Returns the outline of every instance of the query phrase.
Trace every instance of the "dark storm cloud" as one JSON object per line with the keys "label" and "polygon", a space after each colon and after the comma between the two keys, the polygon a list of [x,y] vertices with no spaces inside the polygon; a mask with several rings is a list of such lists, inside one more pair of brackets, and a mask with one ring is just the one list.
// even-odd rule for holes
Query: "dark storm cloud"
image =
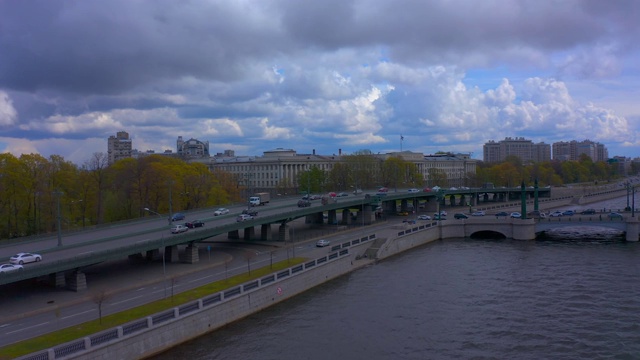
{"label": "dark storm cloud", "polygon": [[206,3],[200,2],[150,1],[107,1],[103,2],[77,1],[33,1],[0,2],[0,86],[30,91],[46,88],[93,93],[117,92],[163,79],[189,76],[223,80],[235,77],[244,62],[255,54],[265,54],[276,43],[268,24],[261,24],[262,15],[254,23],[249,10],[239,6],[231,6],[232,2]]}

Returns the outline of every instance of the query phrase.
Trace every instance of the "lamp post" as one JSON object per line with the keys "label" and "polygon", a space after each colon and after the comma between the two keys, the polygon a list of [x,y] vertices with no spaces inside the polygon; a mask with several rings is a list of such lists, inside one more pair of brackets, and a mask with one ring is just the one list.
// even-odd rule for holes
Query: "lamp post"
{"label": "lamp post", "polygon": [[57,201],[57,246],[60,247],[62,246],[61,227],[61,216],[60,201],[60,197],[64,193],[60,191],[56,191],[52,193],[57,196]]}
{"label": "lamp post", "polygon": [[[161,236],[162,257],[163,273],[163,279],[164,295],[165,299],[167,295],[166,278],[166,268],[165,253],[166,251],[164,243],[164,230]],[[149,209],[150,208],[144,208],[144,210],[156,215],[157,215],[162,218],[161,214]],[[171,225],[171,220],[169,217],[169,222]]]}

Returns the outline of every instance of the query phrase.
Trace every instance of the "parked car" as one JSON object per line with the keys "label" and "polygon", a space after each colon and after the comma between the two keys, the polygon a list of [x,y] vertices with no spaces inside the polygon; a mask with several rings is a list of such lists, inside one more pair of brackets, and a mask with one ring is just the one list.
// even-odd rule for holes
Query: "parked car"
{"label": "parked car", "polygon": [[432,191],[437,192],[441,190],[442,189],[438,186],[435,186],[431,188]]}
{"label": "parked car", "polygon": [[26,253],[22,252],[24,253],[19,253],[10,257],[10,260],[9,260],[11,264],[17,264],[22,265],[26,263],[34,262],[38,262],[42,260],[42,256],[38,254],[32,253]]}
{"label": "parked car", "polygon": [[432,190],[431,188],[427,187],[426,186],[423,190],[423,192],[431,192]]}
{"label": "parked car", "polygon": [[246,214],[241,214],[237,216],[236,221],[236,222],[240,222],[253,219],[253,216]]}
{"label": "parked car", "polygon": [[0,275],[16,271],[20,271],[23,270],[23,266],[22,265],[12,264],[1,264],[0,267]]}
{"label": "parked car", "polygon": [[562,211],[560,211],[556,210],[558,211],[554,211],[550,213],[549,212],[549,217],[560,217],[564,215]]}
{"label": "parked car", "polygon": [[496,218],[502,217],[506,217],[505,218],[509,216],[510,215],[506,212],[499,212],[495,214]]}
{"label": "parked car", "polygon": [[613,220],[616,219],[623,219],[623,215],[619,213],[615,212],[612,212],[608,214],[609,219]]}
{"label": "parked car", "polygon": [[242,212],[242,214],[251,215],[249,216],[256,217],[258,215],[258,211],[257,210],[249,209],[244,209]]}
{"label": "parked car", "polygon": [[452,191],[456,191],[459,189],[455,187],[451,187],[450,190]]}
{"label": "parked car", "polygon": [[455,213],[454,215],[454,219],[468,219],[468,216],[466,214],[460,213]]}
{"label": "parked car", "polygon": [[355,189],[353,192],[354,195],[362,194],[364,192],[360,189]]}
{"label": "parked car", "polygon": [[203,227],[205,223],[200,220],[193,220],[195,221],[186,222],[185,225],[186,227],[191,228]]}
{"label": "parked car", "polygon": [[595,209],[586,209],[582,211],[579,213],[582,215],[595,215],[596,213]]}
{"label": "parked car", "polygon": [[433,219],[436,220],[446,220],[446,215],[439,214],[435,213]]}
{"label": "parked car", "polygon": [[517,212],[512,212],[510,215],[511,218],[520,218],[522,217],[521,213]]}
{"label": "parked car", "polygon": [[404,218],[403,223],[411,224],[415,224],[416,222],[416,220],[412,219],[405,219]]}
{"label": "parked car", "polygon": [[231,211],[229,209],[225,208],[219,208],[215,211],[214,212],[214,216],[218,216],[227,214]]}
{"label": "parked car", "polygon": [[345,197],[350,195],[346,192],[340,192],[336,195],[339,197]]}
{"label": "parked car", "polygon": [[176,234],[188,231],[189,228],[187,226],[177,224],[179,225],[173,225],[171,228],[171,233]]}
{"label": "parked car", "polygon": [[311,195],[309,198],[309,200],[320,200],[322,197],[319,195]]}
{"label": "parked car", "polygon": [[408,189],[408,192],[411,193],[415,193],[420,192],[420,190],[416,188],[412,188]]}
{"label": "parked car", "polygon": [[182,220],[186,219],[185,218],[185,215],[183,213],[177,212],[179,213],[175,213],[170,217],[171,222]]}
{"label": "parked car", "polygon": [[330,245],[330,241],[325,239],[321,239],[316,242],[316,246],[319,247],[323,247],[328,246]]}
{"label": "parked car", "polygon": [[298,201],[297,204],[298,207],[309,207],[311,204],[310,200],[302,199]]}
{"label": "parked car", "polygon": [[472,213],[472,216],[485,216],[485,211],[476,211]]}
{"label": "parked car", "polygon": [[380,187],[378,190],[379,193],[385,192],[384,193],[388,192],[388,188],[386,187]]}
{"label": "parked car", "polygon": [[422,220],[431,220],[431,217],[427,215],[419,215],[417,218],[417,219]]}
{"label": "parked car", "polygon": [[576,213],[572,210],[566,210],[562,212],[563,216],[572,216]]}

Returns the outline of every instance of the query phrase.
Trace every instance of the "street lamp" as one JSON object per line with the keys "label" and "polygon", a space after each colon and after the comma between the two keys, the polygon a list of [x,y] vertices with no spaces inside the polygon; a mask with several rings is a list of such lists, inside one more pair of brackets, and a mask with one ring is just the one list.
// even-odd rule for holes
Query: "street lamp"
{"label": "street lamp", "polygon": [[60,201],[60,197],[64,193],[60,191],[56,191],[52,193],[57,196],[57,239],[58,241],[57,246],[60,247],[62,246],[61,227],[61,218]]}
{"label": "street lamp", "polygon": [[[166,298],[167,294],[166,279],[166,266],[165,255],[166,251],[164,241],[164,230],[161,235],[162,258],[163,272],[164,297]],[[162,218],[162,215],[150,209],[145,207],[144,210],[156,215],[157,215]],[[171,223],[171,219],[169,219],[170,224]]]}

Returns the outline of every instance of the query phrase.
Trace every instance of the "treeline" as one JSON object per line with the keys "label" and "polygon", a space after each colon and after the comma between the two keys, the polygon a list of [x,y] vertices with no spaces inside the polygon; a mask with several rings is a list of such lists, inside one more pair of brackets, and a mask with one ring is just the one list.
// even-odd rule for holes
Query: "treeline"
{"label": "treeline", "polygon": [[[56,155],[46,158],[36,154],[27,154],[19,157],[6,153],[0,155],[0,239],[56,232],[59,215],[62,230],[75,229],[112,222],[204,207],[219,206],[235,202],[246,201],[247,190],[236,176],[223,172],[212,172],[202,163],[188,163],[183,160],[159,155],[146,156],[138,159],[126,158],[108,167],[106,153],[96,153],[80,167]],[[443,169],[429,168],[427,180],[423,177],[416,164],[398,157],[391,157],[382,161],[367,149],[343,157],[343,162],[336,164],[330,172],[314,167],[300,173],[297,179],[281,179],[277,189],[260,189],[264,191],[274,190],[279,194],[294,194],[303,192],[320,193],[328,191],[352,191],[356,189],[371,189],[381,186],[400,189],[409,187],[438,186],[442,187],[459,186],[479,187],[490,181],[497,186],[519,186],[523,180],[530,187],[537,178],[540,186],[558,186],[569,183],[606,182],[620,177],[617,165],[593,161],[585,156],[578,161],[555,161],[524,165],[515,156],[500,164],[479,163],[475,174],[471,173],[451,179]],[[637,175],[638,169],[633,167],[632,172]]]}
{"label": "treeline", "polygon": [[146,156],[138,159],[128,158],[107,167],[106,153],[96,153],[80,167],[56,155],[46,158],[36,154],[27,154],[19,157],[6,153],[0,155],[0,238],[6,238],[55,232],[59,215],[62,230],[75,229],[111,222],[168,213],[170,204],[173,212],[228,203],[240,200],[238,184],[230,174],[210,172],[205,165],[197,163],[187,163],[182,160],[159,155]]}
{"label": "treeline", "polygon": [[[567,184],[591,182],[595,184],[609,182],[622,176],[617,163],[610,164],[603,161],[594,162],[587,155],[582,155],[578,161],[552,161],[523,165],[521,160],[516,156],[508,157],[504,162],[497,164],[490,164],[480,163],[476,172],[474,185],[478,186],[486,182],[491,182],[498,186],[512,187],[520,185],[523,180],[527,186],[531,186],[537,178],[540,186],[560,186]],[[638,165],[633,165],[631,170],[632,174],[638,174]]]}

